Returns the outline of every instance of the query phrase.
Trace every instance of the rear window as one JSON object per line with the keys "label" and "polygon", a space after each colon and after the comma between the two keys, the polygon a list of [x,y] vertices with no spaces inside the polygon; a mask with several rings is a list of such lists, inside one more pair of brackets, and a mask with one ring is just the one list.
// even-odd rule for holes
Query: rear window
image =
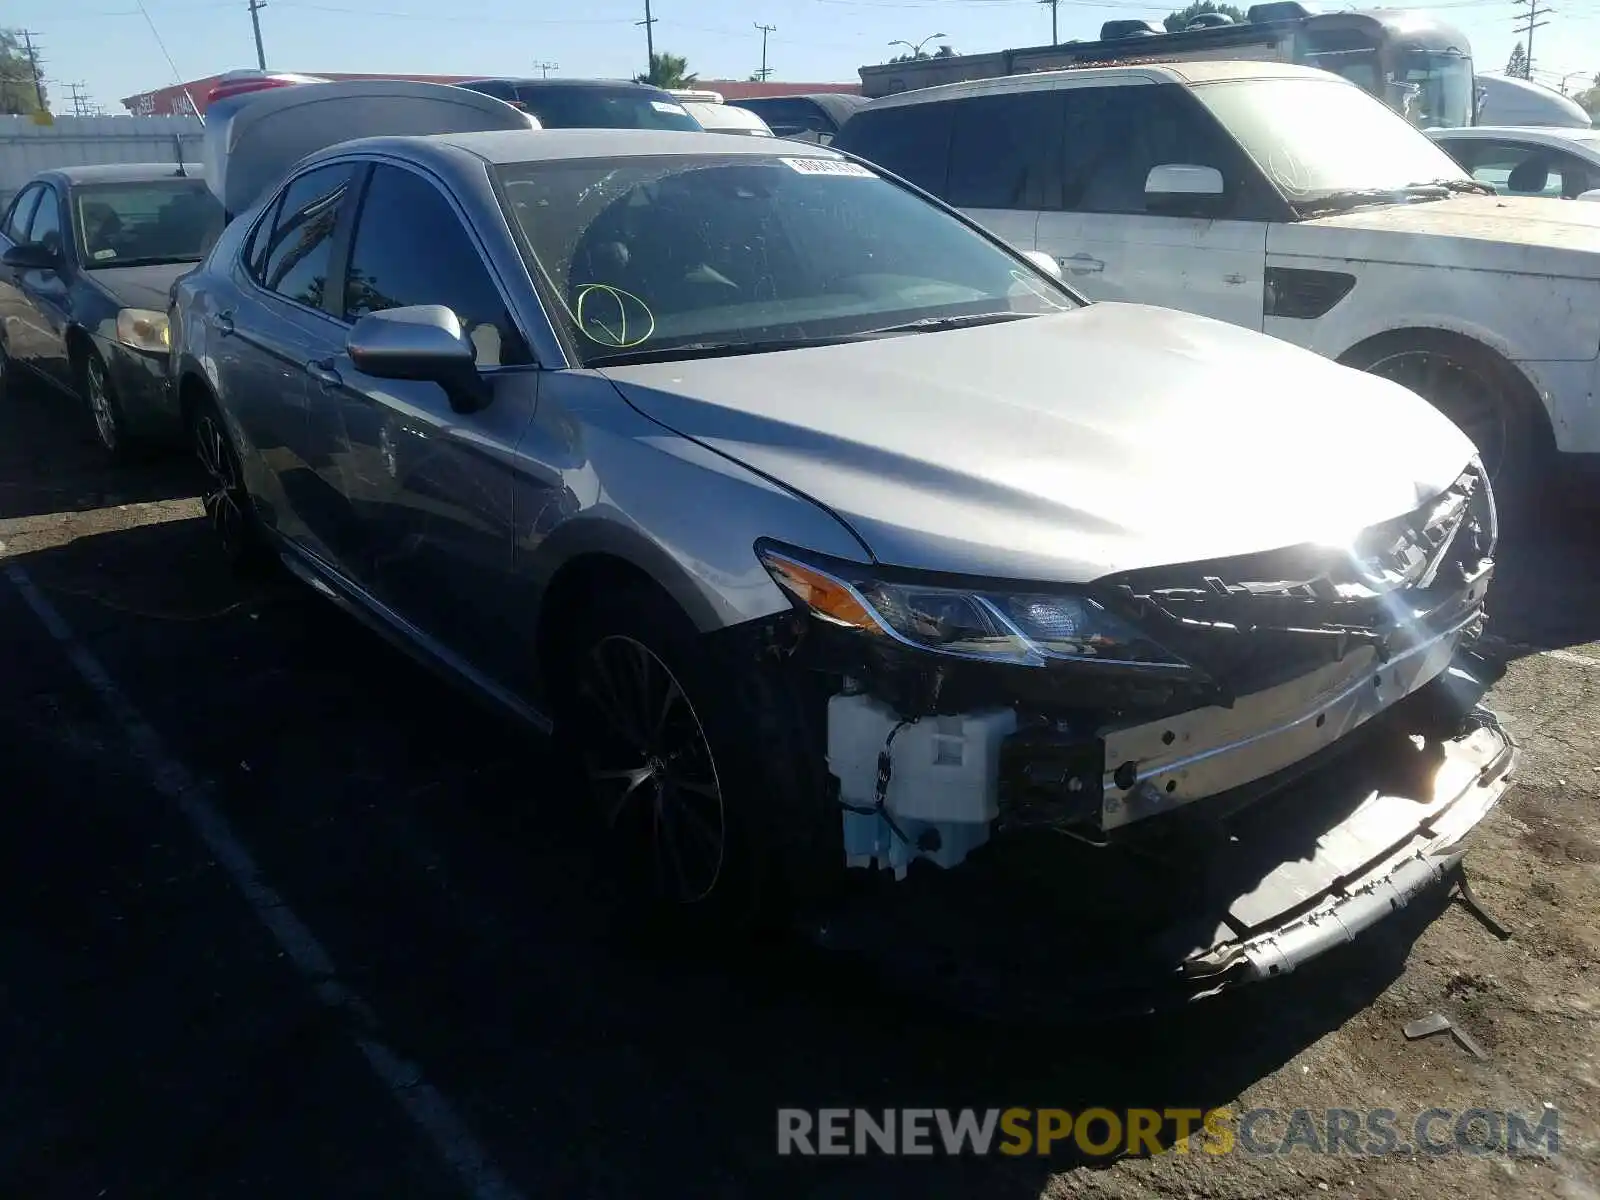
{"label": "rear window", "polygon": [[683,106],[669,95],[644,89],[583,86],[566,88],[525,86],[517,89],[517,101],[546,128],[632,128],[697,131],[702,128]]}

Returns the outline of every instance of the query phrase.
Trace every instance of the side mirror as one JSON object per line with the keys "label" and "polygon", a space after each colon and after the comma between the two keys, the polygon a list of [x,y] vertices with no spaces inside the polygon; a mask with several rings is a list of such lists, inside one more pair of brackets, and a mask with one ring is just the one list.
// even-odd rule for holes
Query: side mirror
{"label": "side mirror", "polygon": [[453,408],[462,412],[476,412],[487,405],[493,393],[477,370],[474,345],[465,335],[454,311],[441,305],[416,305],[376,311],[358,319],[347,338],[346,351],[357,371],[378,378],[435,382],[446,391]]}
{"label": "side mirror", "polygon": [[40,244],[17,244],[6,250],[0,260],[6,266],[22,270],[53,269],[59,265],[60,257],[57,251],[48,246]]}
{"label": "side mirror", "polygon": [[1600,189],[1593,189],[1582,192],[1575,199],[1582,201],[1595,201],[1600,200]]}
{"label": "side mirror", "polygon": [[1022,252],[1022,256],[1042,272],[1059,281],[1063,278],[1060,265],[1054,257],[1043,251],[1037,250],[1027,250]]}
{"label": "side mirror", "polygon": [[1147,175],[1144,192],[1147,211],[1170,213],[1176,215],[1205,215],[1218,211],[1225,196],[1225,184],[1220,171],[1213,167],[1185,164],[1166,164],[1153,167]]}

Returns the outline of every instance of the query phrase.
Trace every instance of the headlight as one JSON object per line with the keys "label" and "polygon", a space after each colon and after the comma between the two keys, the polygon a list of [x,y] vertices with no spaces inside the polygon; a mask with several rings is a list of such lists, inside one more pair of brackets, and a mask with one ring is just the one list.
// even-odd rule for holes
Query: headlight
{"label": "headlight", "polygon": [[759,545],[757,555],[779,586],[818,619],[871,636],[883,636],[928,652],[966,658],[1033,666],[1064,660],[1169,670],[1189,670],[1186,662],[1086,596],[991,589],[973,590],[875,578],[868,568],[855,569],[833,564],[826,569],[788,550]]}
{"label": "headlight", "polygon": [[118,311],[116,325],[117,340],[123,344],[135,349],[156,353],[165,353],[169,348],[169,322],[166,314],[152,310],[126,308]]}

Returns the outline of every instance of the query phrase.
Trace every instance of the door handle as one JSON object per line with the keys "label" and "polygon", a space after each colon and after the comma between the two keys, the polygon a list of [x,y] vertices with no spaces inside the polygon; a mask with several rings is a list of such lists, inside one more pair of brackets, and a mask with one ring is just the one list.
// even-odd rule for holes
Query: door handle
{"label": "door handle", "polygon": [[235,331],[232,311],[217,313],[213,322],[219,335],[224,337],[232,335]]}
{"label": "door handle", "polygon": [[1082,274],[1098,273],[1103,271],[1105,264],[1102,260],[1095,259],[1089,254],[1081,252],[1070,257],[1058,258],[1058,262],[1062,268],[1075,275]]}
{"label": "door handle", "polygon": [[1246,283],[1246,278],[1243,274],[1235,273],[1231,273],[1224,276],[1224,282],[1231,285],[1240,285]]}
{"label": "door handle", "polygon": [[332,366],[332,358],[323,360],[306,363],[305,369],[308,375],[314,379],[326,389],[336,388],[342,385],[342,377]]}

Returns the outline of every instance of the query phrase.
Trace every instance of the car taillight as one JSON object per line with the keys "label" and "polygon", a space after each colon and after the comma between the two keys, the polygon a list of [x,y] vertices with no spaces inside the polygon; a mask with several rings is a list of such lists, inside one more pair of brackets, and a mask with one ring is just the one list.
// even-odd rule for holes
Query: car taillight
{"label": "car taillight", "polygon": [[224,98],[260,90],[297,85],[305,80],[299,79],[267,76],[223,82],[213,87],[206,97],[206,102],[208,106]]}

